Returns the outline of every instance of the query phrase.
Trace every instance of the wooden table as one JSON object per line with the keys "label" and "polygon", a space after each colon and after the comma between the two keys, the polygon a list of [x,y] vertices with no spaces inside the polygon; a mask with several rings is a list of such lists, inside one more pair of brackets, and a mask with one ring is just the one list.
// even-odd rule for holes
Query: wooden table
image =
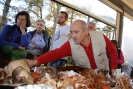
{"label": "wooden table", "polygon": [[11,60],[0,60],[0,68],[4,68]]}

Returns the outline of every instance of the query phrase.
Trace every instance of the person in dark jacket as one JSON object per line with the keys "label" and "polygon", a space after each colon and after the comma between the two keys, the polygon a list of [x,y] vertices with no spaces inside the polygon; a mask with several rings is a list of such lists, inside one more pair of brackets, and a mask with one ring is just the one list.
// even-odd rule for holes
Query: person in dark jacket
{"label": "person in dark jacket", "polygon": [[3,54],[7,54],[5,53],[11,54],[11,59],[14,60],[22,58],[25,58],[25,47],[28,46],[28,45],[30,41],[30,35],[31,34],[27,33],[27,29],[26,28],[30,26],[30,17],[29,13],[25,11],[22,11],[18,13],[15,18],[15,24],[11,26],[12,25],[6,25],[4,26],[0,35],[0,47],[3,52]]}
{"label": "person in dark jacket", "polygon": [[42,54],[48,51],[49,51],[50,47],[50,36],[43,30],[45,26],[45,24],[44,20],[37,20],[36,23],[36,30],[29,32],[31,36],[31,40],[29,45],[27,47],[28,50],[27,51],[28,53],[27,58],[31,57],[30,58],[30,59],[34,59],[33,58]]}

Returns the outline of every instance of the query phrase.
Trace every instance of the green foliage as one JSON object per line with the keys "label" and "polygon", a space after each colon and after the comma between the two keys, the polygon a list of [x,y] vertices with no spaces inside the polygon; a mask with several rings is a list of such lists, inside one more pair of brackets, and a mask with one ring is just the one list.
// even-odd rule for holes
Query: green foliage
{"label": "green foliage", "polygon": [[37,5],[43,6],[43,1],[45,0],[27,0],[25,1],[29,3],[29,6],[39,6]]}
{"label": "green foliage", "polygon": [[44,31],[48,34],[50,35],[51,38],[52,36],[52,28],[48,27],[50,28],[47,27],[46,26]]}
{"label": "green foliage", "polygon": [[44,2],[43,4],[44,0],[25,0],[25,1],[28,5],[28,11],[34,13],[37,17],[38,19],[42,19],[42,7],[44,6]]}
{"label": "green foliage", "polygon": [[46,18],[49,22],[51,19],[54,23],[55,22],[57,14],[58,9],[57,11],[58,8],[60,10],[61,9],[61,5],[58,4],[54,2],[51,2],[50,5],[50,9],[49,13],[46,17]]}

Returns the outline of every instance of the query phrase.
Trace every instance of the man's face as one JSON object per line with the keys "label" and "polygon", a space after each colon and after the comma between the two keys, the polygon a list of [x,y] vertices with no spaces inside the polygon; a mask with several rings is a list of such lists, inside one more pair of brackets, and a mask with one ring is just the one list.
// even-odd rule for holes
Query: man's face
{"label": "man's face", "polygon": [[45,26],[44,27],[44,22],[43,21],[39,21],[37,22],[36,23],[36,28],[38,33],[41,33]]}
{"label": "man's face", "polygon": [[95,31],[95,25],[90,23],[89,25],[88,23],[88,27],[89,31]]}
{"label": "man's face", "polygon": [[81,25],[77,23],[78,24],[72,24],[70,28],[70,30],[71,36],[76,44],[82,43],[83,42],[85,37],[87,33],[87,30],[83,30],[81,27]]}
{"label": "man's face", "polygon": [[61,13],[58,15],[58,18],[57,23],[60,25],[64,25],[66,23],[67,19],[65,18],[65,14]]}

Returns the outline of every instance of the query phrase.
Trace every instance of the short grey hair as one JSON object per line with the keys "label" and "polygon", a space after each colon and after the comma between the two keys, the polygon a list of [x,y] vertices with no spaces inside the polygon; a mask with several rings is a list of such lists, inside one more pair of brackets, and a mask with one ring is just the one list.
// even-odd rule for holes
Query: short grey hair
{"label": "short grey hair", "polygon": [[35,22],[40,22],[40,21],[44,23],[45,25],[45,21],[42,19],[40,19]]}
{"label": "short grey hair", "polygon": [[85,31],[88,27],[86,22],[85,21],[81,21],[81,28]]}
{"label": "short grey hair", "polygon": [[93,22],[89,22],[88,25],[91,24],[93,24],[95,26],[97,25]]}

